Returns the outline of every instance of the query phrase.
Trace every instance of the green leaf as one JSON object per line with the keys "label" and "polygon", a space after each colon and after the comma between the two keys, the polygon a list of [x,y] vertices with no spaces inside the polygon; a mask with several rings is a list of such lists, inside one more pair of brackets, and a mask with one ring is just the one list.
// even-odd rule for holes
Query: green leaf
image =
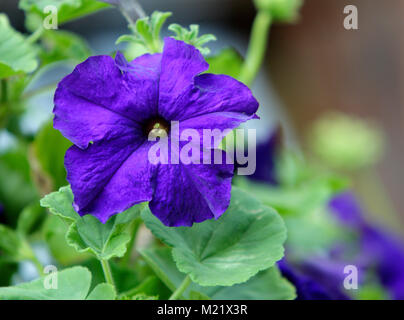
{"label": "green leaf", "polygon": [[50,289],[45,287],[45,282],[46,276],[28,283],[21,284],[11,287],[4,287],[0,288],[0,299],[9,300],[83,300],[87,297],[91,282],[91,274],[87,268],[77,266],[72,268],[66,269],[55,274],[48,275],[48,277],[57,276],[57,289]]}
{"label": "green leaf", "polygon": [[2,257],[6,260],[10,262],[17,262],[23,260],[32,258],[33,254],[29,246],[23,236],[17,232],[6,226],[0,224],[0,252]]}
{"label": "green leaf", "polygon": [[44,216],[44,209],[39,205],[38,201],[35,201],[35,202],[25,208],[24,209],[19,216],[17,224],[17,231],[21,233],[22,234],[28,235],[29,234],[33,231],[40,221],[42,221]]}
{"label": "green leaf", "polygon": [[104,3],[94,0],[57,0],[59,1],[51,0],[21,0],[19,3],[19,8],[29,13],[35,14],[41,17],[42,19],[49,15],[49,14],[44,13],[44,9],[49,5],[54,6],[57,10],[58,23],[61,24],[72,20],[95,12],[102,9],[110,7],[108,4]]}
{"label": "green leaf", "polygon": [[[244,283],[228,287],[221,286],[203,287],[195,283],[191,284],[184,294],[186,298],[194,299],[198,298],[204,300],[209,298],[219,300],[223,299],[238,300],[248,299],[263,300],[272,300],[295,299],[295,289],[288,281],[281,276],[277,267],[273,267],[261,272]],[[181,284],[185,277],[185,274],[180,272],[177,268],[171,254],[171,249],[167,248],[155,248],[141,251],[141,255],[156,274],[166,285],[169,289],[173,291]]]}
{"label": "green leaf", "polygon": [[143,207],[142,204],[133,207],[120,214],[113,216],[104,224],[93,216],[89,215],[81,217],[75,211],[72,206],[73,200],[73,194],[69,186],[60,188],[58,192],[52,193],[44,197],[41,201],[41,206],[48,208],[52,213],[61,217],[71,225],[66,235],[67,242],[79,252],[90,252],[97,256],[97,258],[107,260],[113,257],[121,257],[125,254],[127,245],[130,240],[130,236],[126,229],[131,221],[136,218]]}
{"label": "green leaf", "polygon": [[36,58],[36,48],[27,42],[24,36],[12,28],[6,15],[2,13],[0,15],[0,41],[1,45],[0,50],[0,79],[20,73],[29,73],[35,70],[38,65]]}
{"label": "green leaf", "polygon": [[64,165],[64,156],[68,148],[72,145],[70,141],[63,137],[59,131],[54,129],[52,123],[48,122],[39,132],[35,138],[33,145],[34,154],[38,161],[43,171],[51,178],[53,190],[57,190],[62,186],[67,184],[66,177],[66,171]]}
{"label": "green leaf", "polygon": [[139,293],[141,294],[137,294],[130,298],[132,299],[129,300],[158,300],[158,297],[156,296],[150,296],[145,294]]}
{"label": "green leaf", "polygon": [[196,291],[191,291],[189,297],[190,295],[190,300],[210,300],[212,299],[208,296],[200,292]]}
{"label": "green leaf", "polygon": [[217,41],[216,37],[212,34],[206,34],[199,37],[199,25],[193,24],[189,26],[189,30],[185,28],[178,24],[172,24],[167,28],[175,34],[174,38],[185,42],[197,48],[203,55],[207,55],[210,53],[210,49],[207,47],[205,47],[205,44],[212,41]]}
{"label": "green leaf", "polygon": [[130,26],[131,30],[133,31],[133,35],[124,35],[118,38],[116,43],[127,42],[134,44],[140,45],[146,52],[152,53],[161,52],[163,44],[161,40],[160,34],[162,26],[165,22],[172,14],[171,12],[166,12],[154,11],[150,17],[145,17],[137,20],[134,26]]}
{"label": "green leaf", "polygon": [[[68,245],[66,241],[66,234],[69,228],[69,225],[59,217],[54,215],[48,215],[46,220],[43,226],[42,233],[45,240],[48,246],[53,258],[60,264],[64,266],[68,266],[81,263],[85,260],[89,258],[90,254],[82,253],[77,252],[74,248]],[[105,281],[104,277],[102,277],[102,281]],[[97,260],[97,265],[99,265],[99,261]]]}
{"label": "green leaf", "polygon": [[214,56],[206,58],[206,60],[209,64],[209,68],[208,73],[219,74],[225,74],[235,78],[239,76],[243,62],[243,58],[241,56],[238,52],[231,48],[226,48],[228,49],[223,49],[220,53]]}
{"label": "green leaf", "polygon": [[58,192],[54,192],[45,196],[45,197],[41,199],[40,203],[42,207],[48,208],[50,212],[64,219],[67,223],[71,224],[81,218],[74,209],[72,205],[73,201],[74,201],[73,194],[71,190],[70,186],[65,186],[60,188]]}
{"label": "green leaf", "polygon": [[[157,277],[152,275],[153,276],[149,276],[139,284],[139,285],[132,289],[124,293],[119,297],[122,299],[134,299],[131,297],[138,296],[137,299],[140,299],[139,295],[145,295],[150,297],[154,297],[158,298],[159,294],[163,292],[162,287],[164,287],[161,282]],[[155,299],[150,299],[153,300]]]}
{"label": "green leaf", "polygon": [[[175,291],[176,287],[180,284],[186,275],[178,271],[174,261],[173,260],[171,252],[171,249],[164,247],[166,248],[160,248],[140,250],[140,253],[146,262],[155,273],[158,278],[172,291]],[[191,284],[190,287],[195,286],[195,284]]]}
{"label": "green leaf", "polygon": [[18,216],[23,209],[37,199],[38,196],[31,179],[30,173],[30,169],[27,157],[28,150],[27,150],[26,146],[21,146],[13,150],[1,155],[0,156],[0,203],[3,204],[8,223],[14,226]]}
{"label": "green leaf", "polygon": [[94,288],[94,289],[88,296],[85,300],[115,300],[116,296],[115,288],[111,285],[106,283],[102,283],[98,285]]}
{"label": "green leaf", "polygon": [[165,227],[147,208],[141,213],[146,225],[155,236],[173,248],[173,256],[179,270],[190,275],[191,279],[195,282],[205,286],[223,285],[227,286],[246,281],[260,271],[269,268],[282,258],[284,251],[283,244],[286,239],[286,229],[282,220],[275,210],[265,206],[251,196],[237,188],[233,188],[230,206],[219,220],[210,220],[188,227]]}
{"label": "green leaf", "polygon": [[211,294],[212,299],[221,300],[225,299],[234,300],[292,300],[296,298],[295,287],[282,277],[280,272],[277,267],[272,267],[267,270],[261,272],[257,275],[249,280],[248,282],[236,285],[232,287],[222,287],[218,290],[212,293]]}
{"label": "green leaf", "polygon": [[55,30],[46,30],[42,36],[42,41],[44,49],[40,53],[40,57],[43,65],[49,64],[57,61],[66,60],[72,60],[76,62],[81,62],[88,58],[91,54],[91,50],[85,41],[79,36],[73,33],[67,31],[61,30],[53,31]]}

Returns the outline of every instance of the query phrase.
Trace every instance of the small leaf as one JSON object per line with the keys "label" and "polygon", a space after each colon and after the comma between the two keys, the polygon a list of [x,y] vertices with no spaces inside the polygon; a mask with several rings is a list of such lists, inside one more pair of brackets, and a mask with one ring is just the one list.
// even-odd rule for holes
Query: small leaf
{"label": "small leaf", "polygon": [[123,42],[130,42],[143,45],[144,43],[143,41],[133,35],[122,35],[116,40],[115,44],[119,44]]}
{"label": "small leaf", "polygon": [[151,28],[153,32],[153,35],[154,39],[158,39],[160,38],[160,34],[162,27],[166,21],[172,14],[171,12],[166,12],[154,11],[151,16]]}
{"label": "small leaf", "polygon": [[9,300],[83,300],[87,297],[91,282],[91,272],[86,268],[77,266],[59,272],[56,274],[51,274],[57,277],[57,289],[50,289],[45,287],[45,277],[27,283],[23,283],[12,287],[4,287],[0,288],[0,299]]}
{"label": "small leaf", "polygon": [[146,17],[136,20],[135,25],[130,25],[130,29],[133,31],[134,35],[124,35],[118,38],[116,43],[127,42],[133,43],[141,46],[147,52],[152,53],[161,52],[163,46],[160,35],[161,29],[167,18],[171,16],[171,12],[166,12],[154,11],[151,16]]}
{"label": "small leaf", "polygon": [[12,28],[6,15],[2,13],[0,15],[0,41],[1,45],[0,50],[0,79],[5,78],[20,73],[29,73],[34,71],[39,66],[36,57],[37,49],[27,41],[24,36]]}
{"label": "small leaf", "polygon": [[203,46],[207,43],[211,41],[217,41],[216,37],[212,34],[206,34],[198,37],[199,33],[199,25],[190,25],[189,30],[185,28],[178,24],[172,24],[167,28],[175,34],[174,38],[185,42],[197,48],[203,55],[207,55],[210,53],[210,49]]}
{"label": "small leaf", "polygon": [[0,253],[4,259],[10,262],[17,262],[22,260],[29,259],[33,256],[33,254],[30,248],[22,235],[8,227],[0,224]]}
{"label": "small leaf", "polygon": [[80,218],[80,217],[74,209],[72,205],[73,201],[74,201],[73,194],[71,190],[70,186],[66,186],[60,188],[58,192],[54,192],[45,196],[45,197],[40,200],[40,203],[42,207],[48,208],[50,212],[62,218],[70,224],[73,223]]}
{"label": "small leaf", "polygon": [[39,204],[36,200],[34,203],[26,207],[20,214],[18,218],[17,227],[17,231],[21,233],[26,235],[32,232],[35,226],[38,225],[39,221],[42,221],[44,216],[44,210]]}
{"label": "small leaf", "polygon": [[219,74],[224,74],[236,78],[239,76],[243,62],[241,55],[232,48],[228,48],[223,50],[218,54],[214,56],[210,57],[206,59],[209,65],[208,73]]}
{"label": "small leaf", "polygon": [[146,225],[156,237],[173,247],[173,256],[179,270],[190,275],[191,279],[195,282],[205,286],[211,286],[220,285],[227,286],[246,281],[260,271],[273,266],[275,262],[281,259],[284,253],[283,244],[286,239],[286,229],[282,220],[275,210],[265,206],[255,199],[239,189],[233,188],[231,202],[227,211],[217,220],[210,220],[188,227],[166,227],[152,214],[148,208],[141,213]]}
{"label": "small leaf", "polygon": [[96,11],[110,7],[108,4],[104,3],[94,0],[57,0],[59,1],[51,0],[21,0],[19,3],[19,8],[29,13],[33,13],[43,18],[49,15],[49,13],[44,13],[44,9],[48,6],[53,6],[57,9],[57,13],[58,23],[61,24],[86,15],[96,12]]}
{"label": "small leaf", "polygon": [[115,300],[116,296],[115,288],[111,285],[106,283],[102,283],[98,285],[93,289],[93,290],[88,296],[85,300]]}
{"label": "small leaf", "polygon": [[90,215],[80,217],[73,208],[73,194],[69,186],[60,188],[58,192],[52,193],[44,197],[41,201],[41,206],[48,208],[52,213],[61,217],[71,225],[66,235],[67,242],[79,252],[90,252],[96,255],[98,259],[103,259],[107,260],[113,257],[121,257],[125,254],[127,245],[130,240],[130,237],[126,229],[129,223],[138,216],[143,206],[142,204],[137,205],[109,219],[105,224],[101,223],[98,219]]}

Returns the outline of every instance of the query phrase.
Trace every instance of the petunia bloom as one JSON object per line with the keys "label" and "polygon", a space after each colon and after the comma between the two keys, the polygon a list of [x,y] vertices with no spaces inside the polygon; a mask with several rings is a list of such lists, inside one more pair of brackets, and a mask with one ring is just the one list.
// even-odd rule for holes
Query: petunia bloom
{"label": "petunia bloom", "polygon": [[[74,195],[74,206],[79,215],[92,214],[104,223],[113,215],[123,211],[138,203],[148,201],[152,213],[168,226],[189,226],[196,222],[220,217],[229,205],[233,167],[231,163],[215,164],[154,164],[149,161],[148,155],[150,148],[157,142],[149,141],[148,136],[153,128],[162,128],[169,133],[171,121],[179,121],[179,132],[191,128],[200,132],[204,129],[233,129],[243,122],[255,117],[258,103],[247,86],[226,75],[201,74],[209,68],[199,51],[192,46],[171,38],[166,38],[162,53],[143,55],[128,63],[120,53],[115,60],[108,56],[94,56],[79,64],[74,71],[59,83],[54,100],[54,127],[75,144],[65,154],[65,164],[68,179]],[[185,145],[180,141],[179,149]]]}
{"label": "petunia bloom", "polygon": [[313,274],[300,270],[295,266],[283,259],[277,263],[283,276],[291,282],[295,287],[297,296],[296,300],[349,300],[348,296],[344,294],[340,288],[340,283],[334,283],[335,275],[332,273],[328,275],[330,277],[320,277],[317,273]]}
{"label": "petunia bloom", "polygon": [[276,157],[278,156],[282,142],[282,132],[281,127],[278,127],[274,130],[273,130],[263,142],[257,145],[256,151],[256,155],[257,167],[253,175],[248,176],[249,179],[268,184],[275,186],[279,183],[276,170]]}
{"label": "petunia bloom", "polygon": [[336,196],[331,200],[329,205],[333,212],[340,220],[345,225],[352,228],[358,232],[360,236],[360,251],[357,261],[363,261],[371,268],[375,268],[380,280],[383,285],[389,292],[393,299],[404,300],[404,244],[402,240],[390,232],[379,227],[374,226],[365,220],[365,213],[361,207],[355,195],[351,192],[345,192]]}

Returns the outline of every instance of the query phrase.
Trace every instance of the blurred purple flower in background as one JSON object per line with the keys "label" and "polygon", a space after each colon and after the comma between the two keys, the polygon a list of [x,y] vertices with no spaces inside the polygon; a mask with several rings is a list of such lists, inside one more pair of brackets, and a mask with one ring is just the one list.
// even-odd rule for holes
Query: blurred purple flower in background
{"label": "blurred purple flower in background", "polygon": [[256,170],[252,175],[248,176],[250,179],[271,184],[272,185],[277,185],[278,181],[276,172],[275,161],[281,145],[282,136],[282,132],[280,126],[268,136],[264,142],[257,145],[256,152],[257,163]]}
{"label": "blurred purple flower in background", "polygon": [[[336,284],[335,280],[339,278],[339,275],[324,273],[322,277],[318,276],[315,272],[311,273],[307,273],[307,271],[301,271],[284,259],[278,262],[278,265],[283,276],[291,282],[295,287],[297,296],[296,300],[333,300],[340,299],[345,300],[350,298],[337,288],[342,285],[342,281]],[[316,269],[316,262],[312,264]]]}
{"label": "blurred purple flower in background", "polygon": [[382,284],[389,292],[393,299],[404,300],[404,242],[389,231],[374,226],[365,220],[365,215],[357,199],[352,192],[345,192],[336,196],[331,200],[329,205],[332,211],[344,225],[352,228],[358,232],[360,237],[360,244],[358,261],[361,261],[367,264],[368,268],[374,268],[378,275]]}
{"label": "blurred purple flower in background", "polygon": [[5,220],[4,207],[0,202],[0,223],[4,223],[6,222]]}

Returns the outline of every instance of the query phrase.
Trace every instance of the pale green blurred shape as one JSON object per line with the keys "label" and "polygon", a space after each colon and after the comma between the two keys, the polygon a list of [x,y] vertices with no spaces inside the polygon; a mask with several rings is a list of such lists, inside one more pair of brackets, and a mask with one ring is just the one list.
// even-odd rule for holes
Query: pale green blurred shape
{"label": "pale green blurred shape", "polygon": [[303,0],[254,0],[256,7],[260,10],[268,10],[270,13],[273,20],[278,21],[283,21],[288,22],[293,21],[297,18],[299,10],[303,3]]}
{"label": "pale green blurred shape", "polygon": [[317,120],[314,125],[309,138],[310,145],[315,154],[323,161],[330,166],[336,169],[351,170],[356,170],[371,166],[377,163],[382,156],[384,149],[384,143],[385,139],[382,131],[374,125],[359,118],[339,113],[329,113]]}

